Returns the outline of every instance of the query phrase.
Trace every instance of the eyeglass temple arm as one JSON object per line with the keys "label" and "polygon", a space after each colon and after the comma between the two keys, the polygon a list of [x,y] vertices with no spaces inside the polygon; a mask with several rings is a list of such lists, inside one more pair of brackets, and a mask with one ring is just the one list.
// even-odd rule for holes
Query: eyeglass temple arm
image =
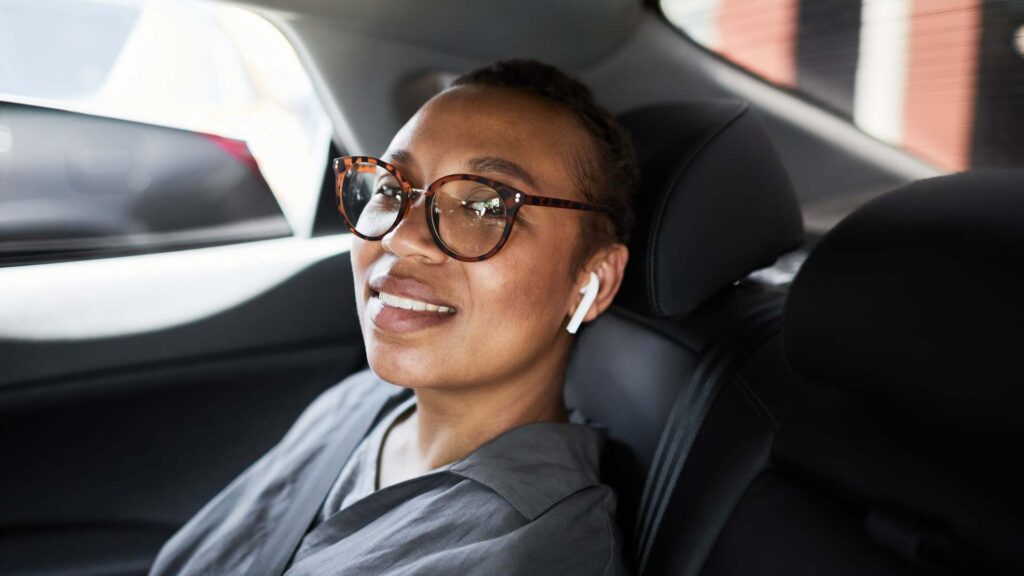
{"label": "eyeglass temple arm", "polygon": [[614,213],[612,209],[605,206],[562,199],[522,194],[520,202],[524,204],[551,207],[580,210],[604,212],[609,214]]}

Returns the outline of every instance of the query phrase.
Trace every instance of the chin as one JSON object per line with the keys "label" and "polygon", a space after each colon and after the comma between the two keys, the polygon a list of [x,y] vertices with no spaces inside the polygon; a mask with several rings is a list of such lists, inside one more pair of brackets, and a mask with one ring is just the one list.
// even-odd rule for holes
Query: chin
{"label": "chin", "polygon": [[426,356],[433,356],[435,360],[437,352],[424,354],[424,350],[398,350],[392,345],[384,345],[377,342],[367,345],[367,360],[372,371],[380,378],[385,381],[399,386],[411,388],[428,388],[437,386],[438,375]]}

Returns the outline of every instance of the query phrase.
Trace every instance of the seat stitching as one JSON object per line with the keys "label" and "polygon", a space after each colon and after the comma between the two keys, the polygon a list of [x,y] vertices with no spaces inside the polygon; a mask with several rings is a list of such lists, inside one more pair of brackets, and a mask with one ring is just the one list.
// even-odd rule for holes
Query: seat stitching
{"label": "seat stitching", "polygon": [[768,407],[753,390],[742,375],[735,374],[734,377],[741,392],[752,405],[756,412],[765,419],[772,431],[777,431],[780,425],[779,421]]}
{"label": "seat stitching", "polygon": [[608,534],[608,546],[609,550],[608,559],[605,564],[605,568],[602,573],[603,576],[608,574],[614,559],[614,534],[611,522],[611,512],[608,507],[608,502],[609,498],[606,496],[603,500],[603,505],[605,512],[606,527]]}

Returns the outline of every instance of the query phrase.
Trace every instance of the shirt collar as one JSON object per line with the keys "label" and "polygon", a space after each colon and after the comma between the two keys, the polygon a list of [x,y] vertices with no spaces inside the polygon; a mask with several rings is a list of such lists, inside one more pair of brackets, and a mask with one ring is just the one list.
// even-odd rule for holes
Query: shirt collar
{"label": "shirt collar", "polygon": [[545,422],[528,424],[509,430],[484,444],[465,458],[452,464],[449,470],[453,473],[472,480],[492,490],[509,502],[518,512],[531,521],[555,504],[574,493],[599,483],[599,459],[605,436],[604,429],[583,424],[579,413],[570,413],[570,423]]}

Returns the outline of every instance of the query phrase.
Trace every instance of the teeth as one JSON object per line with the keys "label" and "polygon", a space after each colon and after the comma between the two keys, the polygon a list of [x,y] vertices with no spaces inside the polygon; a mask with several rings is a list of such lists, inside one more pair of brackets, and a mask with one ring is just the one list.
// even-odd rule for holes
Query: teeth
{"label": "teeth", "polygon": [[415,311],[424,311],[435,312],[445,314],[454,314],[455,309],[445,306],[439,306],[415,300],[394,295],[383,292],[380,292],[378,296],[382,304],[392,307]]}

